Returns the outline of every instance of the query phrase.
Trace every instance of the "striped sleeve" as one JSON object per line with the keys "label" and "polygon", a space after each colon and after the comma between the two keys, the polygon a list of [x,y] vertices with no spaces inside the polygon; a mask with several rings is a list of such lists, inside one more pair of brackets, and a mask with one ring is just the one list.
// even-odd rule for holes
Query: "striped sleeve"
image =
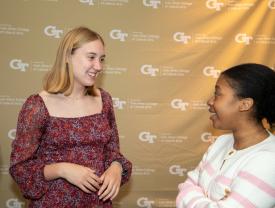
{"label": "striped sleeve", "polygon": [[188,202],[189,204],[194,202],[193,201],[199,200],[200,198],[204,197],[203,190],[198,184],[199,184],[199,178],[200,172],[203,167],[206,163],[206,159],[209,153],[213,146],[212,144],[208,149],[208,150],[204,155],[198,166],[193,170],[188,172],[186,181],[185,182],[178,185],[179,192],[176,199],[176,204],[177,208],[183,208],[187,207],[187,202],[190,198],[191,202]]}
{"label": "striped sleeve", "polygon": [[231,186],[231,189],[227,196],[221,200],[217,201],[213,201],[207,197],[202,193],[197,191],[195,194],[189,191],[183,199],[182,197],[181,204],[177,207],[186,208],[251,208],[270,208],[275,206],[275,159],[275,152],[261,152],[260,154],[258,153],[252,158],[247,162],[243,166],[234,180]]}

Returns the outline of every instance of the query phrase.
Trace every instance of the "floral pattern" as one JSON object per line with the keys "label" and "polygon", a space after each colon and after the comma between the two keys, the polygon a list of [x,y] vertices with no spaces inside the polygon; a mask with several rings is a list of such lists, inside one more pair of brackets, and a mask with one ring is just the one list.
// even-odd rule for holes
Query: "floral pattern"
{"label": "floral pattern", "polygon": [[17,128],[16,137],[12,144],[10,173],[19,186],[20,189],[25,197],[31,201],[29,207],[41,207],[45,208],[50,207],[66,208],[73,207],[97,207],[108,208],[112,207],[112,202],[108,200],[104,202],[98,198],[97,193],[87,194],[80,189],[61,178],[49,181],[44,178],[43,169],[46,164],[61,162],[70,162],[85,166],[95,170],[97,175],[100,177],[113,161],[117,161],[123,166],[122,180],[121,185],[128,181],[131,175],[132,165],[120,152],[119,147],[119,140],[111,96],[104,90],[100,88],[103,106],[102,112],[97,114],[74,118],[66,118],[50,116],[43,99],[38,94],[32,95],[25,102],[19,114]]}

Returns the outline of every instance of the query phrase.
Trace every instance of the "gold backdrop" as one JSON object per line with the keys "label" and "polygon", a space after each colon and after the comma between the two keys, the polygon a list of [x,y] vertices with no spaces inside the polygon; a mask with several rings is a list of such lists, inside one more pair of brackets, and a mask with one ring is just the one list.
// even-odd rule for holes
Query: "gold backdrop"
{"label": "gold backdrop", "polygon": [[27,201],[23,199],[16,185],[8,173],[11,143],[15,136],[18,113],[27,96],[41,91],[41,82],[44,75],[52,66],[60,39],[71,29],[79,25],[87,26],[103,35],[106,43],[107,61],[104,72],[97,83],[112,94],[120,136],[121,151],[133,162],[133,174],[130,182],[122,188],[114,203],[114,207],[133,208],[175,207],[177,184],[185,180],[186,172],[194,168],[209,145],[210,141],[223,132],[212,129],[206,103],[207,99],[212,95],[215,82],[221,71],[236,64],[247,62],[258,62],[274,68],[275,55],[275,0],[0,0],[0,39],[1,43],[0,70],[0,118],[1,122],[0,177],[0,207],[19,208],[27,206]]}

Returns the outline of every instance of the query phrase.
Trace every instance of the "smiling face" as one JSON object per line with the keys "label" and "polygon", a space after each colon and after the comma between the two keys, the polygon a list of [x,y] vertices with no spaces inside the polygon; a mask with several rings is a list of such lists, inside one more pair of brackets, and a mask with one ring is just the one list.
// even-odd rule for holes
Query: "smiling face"
{"label": "smiling face", "polygon": [[209,107],[209,111],[213,114],[210,117],[213,123],[213,127],[224,130],[232,130],[236,128],[237,126],[238,121],[240,118],[240,111],[241,103],[242,101],[235,95],[235,91],[230,86],[224,77],[225,76],[221,76],[218,80],[215,87],[215,93],[213,97],[209,99],[207,103]]}
{"label": "smiling face", "polygon": [[73,67],[74,83],[75,85],[79,85],[85,87],[94,85],[96,78],[99,72],[103,71],[103,65],[105,57],[105,53],[103,43],[99,40],[95,40],[84,44],[79,48],[74,51],[71,57],[71,62]]}

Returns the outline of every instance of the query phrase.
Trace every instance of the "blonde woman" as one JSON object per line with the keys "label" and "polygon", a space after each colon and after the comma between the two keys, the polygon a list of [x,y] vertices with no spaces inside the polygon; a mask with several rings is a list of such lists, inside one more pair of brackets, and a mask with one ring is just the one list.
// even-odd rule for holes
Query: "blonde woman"
{"label": "blonde woman", "polygon": [[66,34],[59,46],[55,62],[52,69],[46,76],[44,82],[44,91],[28,97],[19,114],[16,137],[12,144],[10,173],[19,186],[24,196],[31,201],[29,207],[102,207],[107,208],[112,207],[112,201],[118,193],[121,185],[129,180],[131,173],[131,163],[120,153],[118,133],[113,109],[111,96],[105,90],[95,87],[96,77],[102,70],[105,57],[104,42],[100,35],[84,26],[72,30]]}

